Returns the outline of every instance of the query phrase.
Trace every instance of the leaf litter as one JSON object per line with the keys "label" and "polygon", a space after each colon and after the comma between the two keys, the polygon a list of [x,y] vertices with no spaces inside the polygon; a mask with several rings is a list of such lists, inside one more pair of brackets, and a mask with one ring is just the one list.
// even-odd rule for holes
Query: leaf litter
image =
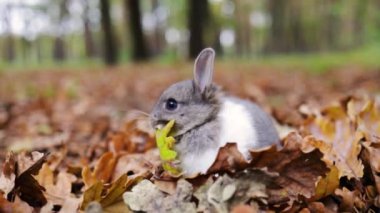
{"label": "leaf litter", "polygon": [[[27,74],[9,86],[14,94],[0,92],[0,141],[4,151],[0,153],[1,172],[0,177],[0,212],[76,212],[125,212],[136,211],[159,212],[240,212],[277,211],[295,212],[380,211],[380,105],[379,98],[370,95],[379,90],[378,84],[380,76],[375,72],[362,73],[371,76],[359,82],[352,79],[345,81],[350,75],[340,69],[329,73],[327,77],[338,80],[326,83],[324,74],[311,77],[295,71],[292,76],[271,70],[257,71],[254,78],[249,72],[240,71],[231,78],[231,72],[223,71],[215,77],[226,89],[242,97],[255,100],[275,116],[282,138],[282,148],[270,147],[260,150],[251,150],[252,159],[246,162],[232,141],[220,149],[216,160],[206,174],[190,177],[172,176],[162,168],[159,152],[155,146],[154,134],[145,115],[131,110],[135,108],[148,111],[163,88],[182,77],[171,69],[156,73],[155,79],[147,77],[151,67],[142,66],[139,73],[109,72],[70,74],[63,72],[52,74],[43,73],[33,82],[26,85]],[[11,76],[5,75],[0,81],[5,85]],[[34,94],[28,94],[26,88],[35,88]],[[349,89],[353,85],[366,91]],[[351,78],[363,78],[352,74]],[[278,77],[285,79],[279,84]],[[44,92],[44,87],[49,89],[49,93]],[[169,79],[167,72],[173,74]],[[242,84],[235,84],[236,79]],[[51,79],[47,84],[45,78]]]}

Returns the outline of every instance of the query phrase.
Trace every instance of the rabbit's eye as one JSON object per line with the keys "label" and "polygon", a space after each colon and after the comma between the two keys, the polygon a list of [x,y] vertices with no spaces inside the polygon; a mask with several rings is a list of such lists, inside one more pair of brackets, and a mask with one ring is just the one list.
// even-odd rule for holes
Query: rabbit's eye
{"label": "rabbit's eye", "polygon": [[177,109],[178,105],[177,101],[175,99],[171,98],[169,98],[166,102],[165,108],[168,110],[172,111],[176,109]]}

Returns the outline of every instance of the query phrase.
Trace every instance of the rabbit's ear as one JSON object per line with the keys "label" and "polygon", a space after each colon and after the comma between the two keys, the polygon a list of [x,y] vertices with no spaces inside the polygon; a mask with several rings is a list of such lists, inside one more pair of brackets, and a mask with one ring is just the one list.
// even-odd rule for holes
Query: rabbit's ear
{"label": "rabbit's ear", "polygon": [[212,80],[215,54],[214,50],[211,48],[207,48],[202,50],[195,61],[194,68],[194,81],[196,86],[202,94],[204,92],[205,88],[212,84]]}

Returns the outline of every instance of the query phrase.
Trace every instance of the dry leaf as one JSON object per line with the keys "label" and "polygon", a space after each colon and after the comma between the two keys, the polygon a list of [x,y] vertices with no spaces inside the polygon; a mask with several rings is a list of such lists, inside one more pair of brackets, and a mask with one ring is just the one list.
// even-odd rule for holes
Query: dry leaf
{"label": "dry leaf", "polygon": [[357,129],[358,131],[363,133],[367,141],[372,142],[380,141],[380,108],[374,101],[370,100],[366,102],[366,103],[360,112],[357,116]]}
{"label": "dry leaf", "polygon": [[98,181],[86,190],[83,195],[83,200],[81,204],[80,209],[83,210],[87,208],[88,204],[94,201],[100,202],[103,189],[103,185],[102,182]]}
{"label": "dry leaf", "polygon": [[112,184],[111,188],[109,190],[108,189],[106,194],[100,201],[100,205],[101,203],[102,207],[107,207],[117,202],[118,201],[122,200],[122,194],[133,185],[137,182],[139,178],[131,179],[129,179],[127,174],[125,174],[120,177],[113,183]]}
{"label": "dry leaf", "polygon": [[236,143],[227,143],[226,145],[220,148],[215,161],[206,173],[208,174],[216,172],[233,171],[240,170],[246,168],[247,168],[248,164],[243,155],[238,151]]}
{"label": "dry leaf", "polygon": [[362,136],[355,131],[355,125],[346,115],[346,113],[341,106],[334,106],[326,109],[325,108],[324,115],[318,115],[314,118],[309,119],[303,127],[312,134],[312,135],[305,138],[302,149],[307,152],[316,149],[320,150],[323,154],[323,159],[330,167],[334,165],[339,169],[339,178],[346,176],[349,178],[359,178],[363,176],[363,165],[358,156],[361,150],[360,140]]}
{"label": "dry leaf", "polygon": [[73,175],[65,172],[63,171],[59,172],[55,179],[54,176],[53,172],[47,164],[45,163],[37,176],[36,175],[36,179],[40,184],[40,185],[44,187],[48,193],[46,193],[47,201],[55,205],[59,205],[61,206],[65,203],[67,199],[73,198],[74,196],[71,192],[72,187],[72,183],[76,181],[77,178]]}
{"label": "dry leaf", "polygon": [[[228,208],[227,203],[226,201],[235,193],[236,189],[236,185],[232,185],[234,184],[234,180],[227,175],[218,178],[210,187],[207,192],[207,198],[208,202],[212,204],[216,210],[217,212],[226,213],[228,212]],[[227,191],[225,190],[231,190],[229,191],[225,192]],[[228,187],[228,186],[232,186],[233,187]]]}
{"label": "dry leaf", "polygon": [[83,201],[81,205],[82,210],[86,209],[88,205],[92,202],[97,202],[101,204],[102,208],[106,208],[110,207],[115,204],[122,200],[122,196],[124,192],[128,190],[143,178],[141,177],[137,177],[133,179],[129,179],[127,174],[124,174],[111,184],[109,189],[106,190],[104,186],[101,181],[97,182],[84,192]]}
{"label": "dry leaf", "polygon": [[336,189],[335,194],[340,197],[342,198],[342,199],[339,206],[339,211],[343,211],[352,212],[355,210],[353,209],[359,210],[363,208],[365,204],[364,204],[363,200],[360,199],[360,192],[355,190],[353,191],[351,191],[344,187],[343,189]]}
{"label": "dry leaf", "polygon": [[88,166],[84,166],[81,173],[82,178],[85,185],[85,189],[87,189],[91,187],[93,185],[98,182],[98,180],[96,176],[91,170]]}
{"label": "dry leaf", "polygon": [[[251,164],[255,168],[266,168],[269,172],[278,174],[278,177],[274,178],[274,182],[273,189],[269,190],[270,196],[268,202],[272,205],[279,205],[286,204],[290,206],[302,196],[306,198],[310,198],[314,196],[316,192],[316,184],[321,177],[325,176],[328,170],[325,164],[321,159],[323,155],[317,150],[307,153],[301,152],[301,145],[302,137],[296,133],[290,133],[284,140],[284,145],[281,150],[277,151],[273,148],[262,152],[251,152],[253,159]],[[281,187],[276,189],[276,185]]]}
{"label": "dry leaf", "polygon": [[131,176],[138,176],[142,175],[147,172],[152,172],[153,169],[158,166],[161,162],[159,158],[158,151],[157,149],[154,149],[150,150],[145,153],[128,154],[124,154],[119,157],[114,170],[113,176],[113,180],[117,179],[118,178],[122,175],[126,173]]}
{"label": "dry leaf", "polygon": [[191,203],[192,188],[191,184],[184,180],[180,179],[177,184],[176,192],[172,195],[167,196],[157,188],[154,184],[147,180],[142,181],[134,187],[133,187],[131,192],[124,193],[123,198],[125,203],[134,211],[159,212],[196,212],[196,208],[195,203]]}
{"label": "dry leaf", "polygon": [[256,207],[253,207],[249,205],[245,205],[241,204],[239,205],[238,205],[232,208],[231,213],[257,213],[261,211]]}
{"label": "dry leaf", "polygon": [[7,152],[7,157],[2,169],[2,173],[0,175],[0,191],[1,193],[6,195],[10,192],[11,192],[14,187],[15,183],[16,173],[17,173],[16,168],[16,156],[13,152],[9,152],[8,154]]}
{"label": "dry leaf", "polygon": [[69,198],[66,198],[60,210],[60,212],[64,213],[67,212],[77,212],[79,208],[81,201],[80,199],[71,197],[67,197]]}
{"label": "dry leaf", "polygon": [[[46,160],[48,154],[44,154],[42,157],[35,162],[28,168],[22,172],[19,176],[16,175],[15,183],[14,187],[10,193],[8,193],[8,200],[14,201],[16,196],[20,197],[23,201],[27,202],[30,206],[35,207],[41,207],[45,205],[47,201],[43,193],[44,189],[37,181],[32,175],[37,175],[43,164]],[[19,157],[23,163],[22,165],[26,167],[25,165],[30,165],[30,163],[26,163],[27,161],[27,157]],[[33,155],[36,156],[36,154]]]}
{"label": "dry leaf", "polygon": [[111,152],[105,152],[98,161],[94,169],[93,173],[99,181],[100,180],[106,182],[110,181],[110,177],[111,178],[117,161],[117,157]]}
{"label": "dry leaf", "polygon": [[380,193],[380,143],[374,143],[367,142],[363,143],[364,148],[364,152],[362,154],[362,158],[367,164],[370,168],[370,174],[373,178],[375,187],[376,187],[378,193]]}
{"label": "dry leaf", "polygon": [[336,166],[332,166],[331,165],[330,170],[327,175],[319,180],[317,184],[316,189],[315,195],[314,195],[312,200],[318,200],[331,194],[334,193],[335,189],[339,187],[339,172]]}
{"label": "dry leaf", "polygon": [[302,209],[300,212],[304,212],[317,213],[331,213],[336,212],[331,210],[327,208],[326,208],[324,204],[320,202],[312,202],[307,205],[307,208]]}
{"label": "dry leaf", "polygon": [[153,211],[156,209],[155,207],[159,206],[162,201],[164,197],[164,195],[153,183],[148,180],[142,180],[141,182],[134,187],[133,187],[131,192],[125,192],[123,195],[124,202],[128,205],[131,210],[136,211]]}

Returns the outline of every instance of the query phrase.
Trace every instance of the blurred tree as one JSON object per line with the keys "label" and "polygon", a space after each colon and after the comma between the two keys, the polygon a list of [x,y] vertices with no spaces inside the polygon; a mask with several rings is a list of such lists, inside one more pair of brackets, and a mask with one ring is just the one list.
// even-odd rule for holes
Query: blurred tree
{"label": "blurred tree", "polygon": [[86,56],[90,58],[95,56],[96,54],[95,44],[94,41],[90,24],[91,24],[90,21],[89,14],[90,10],[89,1],[87,0],[82,0],[83,12],[83,16],[82,14],[84,32],[83,37],[84,35],[84,40]]}
{"label": "blurred tree", "polygon": [[324,44],[327,49],[334,49],[338,48],[339,32],[341,27],[339,13],[340,1],[334,0],[324,0],[323,4],[322,5],[322,27],[321,31],[322,33],[321,38],[325,44]]}
{"label": "blurred tree", "polygon": [[57,32],[57,34],[54,40],[53,51],[53,58],[57,61],[61,61],[65,59],[66,57],[65,45],[64,38],[63,33],[64,35],[64,29],[62,29],[63,24],[62,24],[66,15],[68,14],[67,3],[68,3],[67,0],[59,0],[58,3],[59,11],[58,20],[58,24],[59,28]]}
{"label": "blurred tree", "polygon": [[249,17],[251,10],[250,6],[252,2],[245,0],[246,1],[238,0],[234,0],[235,8],[234,13],[236,24],[236,51],[238,55],[249,54],[251,51],[251,27],[249,21]]}
{"label": "blurred tree", "polygon": [[206,28],[206,42],[205,40],[206,45],[208,45],[212,46],[217,54],[217,55],[221,56],[223,53],[223,48],[220,39],[222,28],[222,26],[226,24],[226,20],[224,15],[222,14],[221,13],[223,1],[221,2],[213,2],[213,3],[209,5],[209,23]]}
{"label": "blurred tree", "polygon": [[162,16],[163,15],[159,13],[163,13],[162,8],[162,6],[159,0],[152,0],[152,13],[155,17],[156,21],[155,20],[155,25],[151,47],[150,49],[153,55],[157,55],[161,53],[164,47],[164,42],[163,27],[161,23],[160,16]]}
{"label": "blurred tree", "polygon": [[118,51],[117,50],[115,39],[112,27],[110,12],[110,2],[107,0],[100,0],[101,23],[103,34],[103,45],[104,49],[103,51],[104,59],[106,64],[111,65],[116,64],[117,60]]}
{"label": "blurred tree", "polygon": [[188,0],[188,21],[189,25],[188,25],[190,33],[189,44],[189,57],[192,58],[196,58],[200,51],[205,47],[204,36],[205,27],[209,24],[210,13],[209,10],[209,5],[207,0]]}
{"label": "blurred tree", "polygon": [[268,12],[271,18],[271,23],[268,35],[266,46],[266,51],[271,52],[282,52],[286,51],[286,30],[285,9],[287,2],[288,1],[282,0],[268,0]]}
{"label": "blurred tree", "polygon": [[309,5],[316,6],[311,2],[292,0],[269,0],[267,3],[268,9],[271,19],[271,23],[265,48],[266,52],[304,52],[313,50],[315,47],[315,36],[313,36],[315,30],[316,30],[314,17],[307,17],[312,15],[305,13],[311,11],[307,10]]}
{"label": "blurred tree", "polygon": [[149,55],[148,50],[146,45],[142,28],[141,19],[140,1],[138,0],[125,0],[125,7],[126,13],[129,19],[129,25],[131,36],[132,42],[131,40],[133,50],[132,51],[132,59],[135,61],[140,61],[145,60],[149,58]]}
{"label": "blurred tree", "polygon": [[0,11],[2,15],[2,19],[1,20],[3,24],[5,33],[5,35],[4,50],[5,60],[9,61],[7,62],[12,62],[15,58],[15,44],[14,37],[12,34],[10,22],[10,14],[12,9],[11,5],[7,4],[5,6],[1,8],[2,10]]}
{"label": "blurred tree", "polygon": [[368,6],[369,1],[367,0],[357,0],[356,2],[354,14],[354,37],[356,45],[359,45],[363,43],[364,37],[364,29],[366,24],[366,20],[368,8],[369,4]]}

